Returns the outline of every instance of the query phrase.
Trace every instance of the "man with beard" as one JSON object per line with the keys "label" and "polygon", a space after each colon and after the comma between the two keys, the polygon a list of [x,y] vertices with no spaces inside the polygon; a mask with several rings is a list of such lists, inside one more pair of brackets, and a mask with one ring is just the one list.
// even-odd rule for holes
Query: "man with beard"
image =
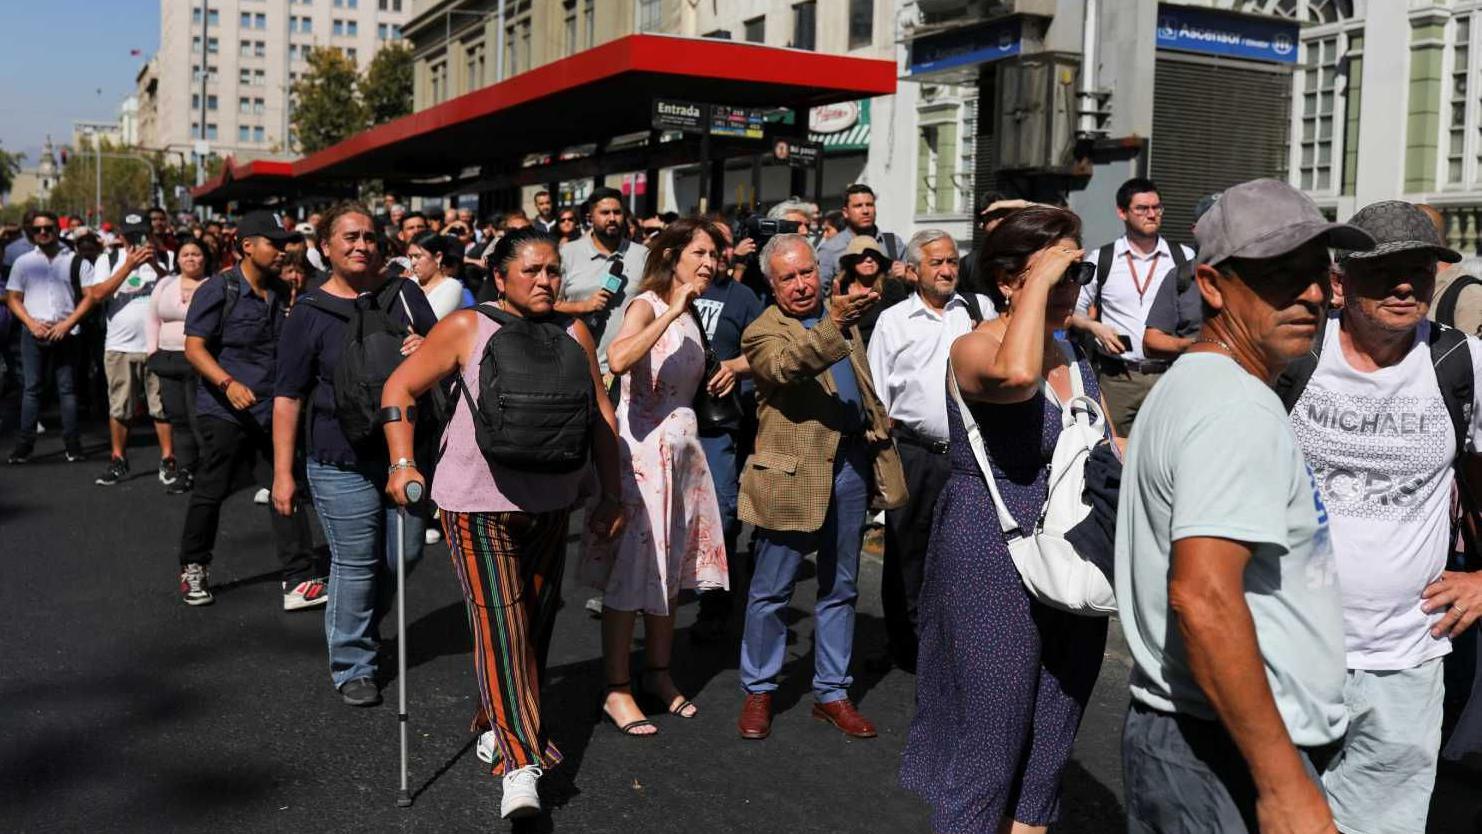
{"label": "man with beard", "polygon": [[561,245],[561,259],[566,271],[555,307],[562,314],[581,317],[597,341],[597,357],[607,385],[611,382],[607,357],[608,346],[621,327],[625,301],[636,293],[642,278],[647,249],[626,237],[627,220],[622,194],[613,188],[599,188],[594,190],[588,202],[591,231],[577,239]]}

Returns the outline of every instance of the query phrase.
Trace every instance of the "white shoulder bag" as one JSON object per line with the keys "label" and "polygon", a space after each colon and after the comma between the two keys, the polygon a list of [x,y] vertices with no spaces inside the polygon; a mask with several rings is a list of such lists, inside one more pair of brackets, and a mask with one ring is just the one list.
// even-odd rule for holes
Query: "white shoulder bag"
{"label": "white shoulder bag", "polygon": [[[1065,535],[1092,511],[1083,498],[1086,462],[1092,449],[1105,439],[1106,421],[1098,401],[1085,393],[1079,367],[1074,362],[1069,367],[1073,396],[1062,408],[1062,427],[1048,471],[1047,501],[1032,531],[1024,531],[1007,508],[996,485],[979,426],[962,396],[949,360],[948,388],[961,414],[969,444],[991,494],[1012,561],[1031,596],[1045,605],[1082,616],[1106,616],[1116,611],[1114,589],[1103,573],[1068,542]],[[1042,381],[1046,397],[1054,397],[1053,390]]]}

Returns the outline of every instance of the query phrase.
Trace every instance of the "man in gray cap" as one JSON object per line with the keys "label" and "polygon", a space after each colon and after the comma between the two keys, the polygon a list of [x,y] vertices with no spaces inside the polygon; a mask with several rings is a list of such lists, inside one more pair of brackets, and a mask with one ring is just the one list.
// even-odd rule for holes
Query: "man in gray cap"
{"label": "man in gray cap", "polygon": [[1325,510],[1277,396],[1268,385],[1289,362],[1306,354],[1325,317],[1331,288],[1329,246],[1358,250],[1373,246],[1368,234],[1352,226],[1328,222],[1309,198],[1284,182],[1263,178],[1228,189],[1199,223],[1196,280],[1207,311],[1199,335],[1148,396],[1136,421],[1126,452],[1116,534],[1116,588],[1121,622],[1135,663],[1122,747],[1130,833],[1192,830],[1215,832],[1279,831],[1334,832],[1317,773],[1346,728],[1342,608]]}
{"label": "man in gray cap", "polygon": [[1336,824],[1343,831],[1424,834],[1441,738],[1444,659],[1451,642],[1482,614],[1482,575],[1446,571],[1454,534],[1451,499],[1458,465],[1482,446],[1476,398],[1482,391],[1482,342],[1427,319],[1439,262],[1456,263],[1462,255],[1447,247],[1426,213],[1411,203],[1387,200],[1362,209],[1349,221],[1375,238],[1374,249],[1341,254],[1338,275],[1342,312],[1328,320],[1309,354],[1289,366],[1276,385],[1327,510],[1343,603],[1347,673],[1344,687],[1349,723],[1343,746],[1322,776]]}

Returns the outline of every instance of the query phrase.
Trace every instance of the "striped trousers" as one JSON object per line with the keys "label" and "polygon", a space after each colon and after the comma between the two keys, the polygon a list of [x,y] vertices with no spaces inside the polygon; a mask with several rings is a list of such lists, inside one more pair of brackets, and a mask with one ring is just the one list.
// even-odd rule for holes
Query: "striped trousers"
{"label": "striped trousers", "polygon": [[508,769],[537,765],[548,768],[561,761],[561,754],[545,736],[540,711],[540,689],[558,604],[565,558],[568,509],[542,513],[441,511],[446,538],[465,600],[473,641],[475,669],[482,705],[474,720],[473,730],[493,729],[499,754],[491,772],[500,776]]}

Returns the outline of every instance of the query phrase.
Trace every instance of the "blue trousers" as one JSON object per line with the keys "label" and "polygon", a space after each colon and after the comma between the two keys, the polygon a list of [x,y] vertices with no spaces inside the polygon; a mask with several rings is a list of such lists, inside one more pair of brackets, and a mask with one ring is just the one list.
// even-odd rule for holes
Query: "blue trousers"
{"label": "blue trousers", "polygon": [[[383,495],[384,480],[376,480],[360,469],[330,465],[310,459],[305,465],[313,499],[332,554],[325,625],[333,684],[338,688],[351,679],[376,676],[376,657],[379,646],[379,620],[389,609],[396,590],[396,548],[397,508]],[[424,540],[424,524],[418,512],[406,513],[405,552],[408,574],[421,557]]]}
{"label": "blue trousers", "polygon": [[700,436],[700,440],[713,481],[723,528],[731,589],[710,589],[701,593],[699,599],[699,619],[728,621],[732,610],[732,595],[741,585],[741,579],[744,575],[736,551],[741,525],[737,516],[738,495],[739,491],[736,440],[730,433],[713,436]]}
{"label": "blue trousers", "polygon": [[852,680],[848,672],[852,651],[860,546],[867,510],[870,465],[867,451],[861,442],[841,440],[835,462],[833,489],[822,528],[813,532],[774,531],[757,528],[753,540],[754,570],[749,590],[740,661],[740,680],[747,693],[769,693],[777,690],[776,680],[786,660],[786,627],[781,614],[791,599],[799,567],[806,554],[816,549],[819,587],[815,611],[815,668],[813,686],[816,700],[823,704],[845,698]]}
{"label": "blue trousers", "polygon": [[63,438],[68,444],[77,442],[80,436],[74,378],[74,369],[80,337],[68,336],[55,343],[41,343],[29,331],[21,327],[20,356],[24,383],[20,412],[19,441],[26,445],[35,444],[36,426],[40,415],[43,392],[48,381],[54,381],[59,400]]}

